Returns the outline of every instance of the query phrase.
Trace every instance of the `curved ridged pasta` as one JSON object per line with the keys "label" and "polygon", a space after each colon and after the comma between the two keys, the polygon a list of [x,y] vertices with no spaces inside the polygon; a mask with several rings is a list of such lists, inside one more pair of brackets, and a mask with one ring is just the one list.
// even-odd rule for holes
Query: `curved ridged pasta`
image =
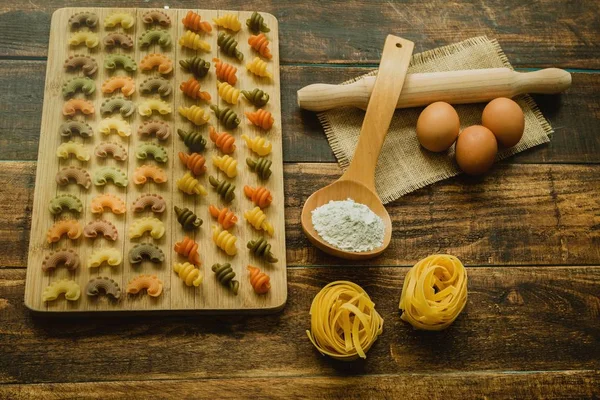
{"label": "curved ridged pasta", "polygon": [[101,91],[104,93],[112,93],[120,89],[122,94],[127,97],[131,96],[135,91],[135,82],[133,78],[126,76],[114,76],[104,81],[101,87]]}
{"label": "curved ridged pasta", "polygon": [[65,299],[71,301],[75,301],[79,299],[81,292],[80,287],[75,281],[66,279],[61,279],[51,283],[43,290],[42,295],[42,301],[47,302],[56,300],[60,295],[64,293]]}
{"label": "curved ridged pasta", "polygon": [[72,249],[64,248],[56,251],[53,251],[45,257],[42,263],[42,270],[45,272],[52,270],[54,270],[59,267],[62,266],[66,268],[70,271],[74,271],[80,266],[81,262],[79,255]]}
{"label": "curved ridged pasta", "polygon": [[88,258],[87,263],[88,268],[97,268],[106,262],[106,265],[113,267],[120,265],[122,262],[122,258],[121,251],[115,248],[109,247],[107,248],[103,248],[93,251]]}
{"label": "curved ridged pasta", "polygon": [[261,179],[265,180],[269,178],[271,174],[270,168],[273,162],[263,157],[259,157],[255,160],[251,158],[246,158],[246,162],[249,168],[258,175]]}
{"label": "curved ridged pasta", "polygon": [[139,89],[142,94],[150,94],[156,91],[161,97],[169,96],[172,92],[172,88],[170,83],[167,79],[160,77],[153,77],[145,80],[140,84]]}
{"label": "curved ridged pasta", "polygon": [[262,107],[268,103],[270,96],[265,92],[262,89],[256,88],[251,91],[242,90],[241,92],[246,98],[252,104],[257,107]]}
{"label": "curved ridged pasta", "polygon": [[116,112],[120,113],[122,117],[126,118],[132,115],[135,110],[135,107],[133,102],[122,97],[118,96],[104,100],[100,108],[100,113],[103,115],[110,115]]}
{"label": "curved ridged pasta", "polygon": [[223,82],[227,82],[231,85],[235,85],[237,81],[237,75],[236,77],[237,68],[230,64],[222,61],[218,58],[213,58],[213,62],[215,63],[215,72],[218,80]]}
{"label": "curved ridged pasta", "polygon": [[271,153],[272,147],[271,142],[262,137],[256,136],[252,138],[243,133],[240,138],[244,139],[248,148],[260,156],[265,156]]}
{"label": "curved ridged pasta", "polygon": [[217,39],[217,44],[223,53],[232,57],[234,57],[241,61],[244,57],[242,53],[237,49],[238,43],[234,38],[234,37],[224,32],[220,32]]}
{"label": "curved ridged pasta", "polygon": [[201,90],[201,85],[197,80],[191,77],[186,81],[180,84],[180,90],[187,96],[193,99],[201,99],[207,101],[211,101],[211,95],[207,92]]}
{"label": "curved ridged pasta", "polygon": [[225,202],[231,202],[235,197],[235,185],[225,180],[221,181],[212,176],[209,176],[209,182],[220,196]]}
{"label": "curved ridged pasta", "polygon": [[207,52],[211,52],[211,47],[209,43],[201,39],[200,35],[192,31],[187,30],[180,38],[178,42],[182,47],[185,47],[195,51],[200,50]]}
{"label": "curved ridged pasta", "polygon": [[217,280],[224,286],[228,288],[237,296],[239,289],[239,282],[233,278],[235,277],[235,273],[232,268],[230,263],[226,263],[222,264],[217,263],[212,265],[211,269],[216,275]]}
{"label": "curved ridged pasta", "polygon": [[69,137],[75,134],[79,134],[82,138],[88,138],[93,135],[93,131],[90,125],[85,122],[81,121],[72,120],[68,120],[60,125],[59,130],[61,137]]}
{"label": "curved ridged pasta", "polygon": [[263,230],[267,232],[272,237],[274,233],[274,229],[272,224],[267,221],[267,218],[263,211],[257,206],[250,210],[244,212],[244,217],[248,222],[253,227],[258,230]]}
{"label": "curved ridged pasta", "polygon": [[126,213],[126,205],[124,201],[119,197],[113,194],[108,193],[104,193],[96,196],[92,200],[90,204],[90,209],[93,214],[102,214],[105,210],[107,208],[114,214],[118,215]]}
{"label": "curved ridged pasta", "polygon": [[156,143],[148,142],[144,142],[137,146],[135,154],[136,158],[142,160],[146,160],[150,155],[156,161],[161,163],[165,163],[168,161],[168,157],[166,149],[162,146]]}
{"label": "curved ridged pasta", "polygon": [[104,186],[110,181],[115,185],[121,187],[126,187],[128,183],[127,178],[125,172],[118,168],[110,166],[103,166],[96,169],[94,173],[93,180],[94,185],[99,186]]}
{"label": "curved ridged pasta", "polygon": [[246,185],[243,189],[244,189],[244,194],[257,206],[261,208],[266,208],[271,204],[272,200],[272,195],[270,191],[266,188],[262,186],[258,186],[254,188],[250,186]]}
{"label": "curved ridged pasta", "polygon": [[181,278],[187,286],[193,286],[197,287],[200,286],[203,280],[203,276],[200,270],[193,265],[187,262],[183,263],[177,263],[173,265],[173,271],[178,274],[179,278]]}
{"label": "curved ridged pasta", "polygon": [[123,137],[127,137],[131,135],[131,129],[130,124],[126,120],[114,117],[109,117],[101,120],[98,124],[98,131],[105,135],[109,135],[115,131],[119,136]]}
{"label": "curved ridged pasta", "polygon": [[249,265],[248,264],[247,269],[249,272],[249,277],[250,283],[254,290],[258,294],[264,294],[268,292],[271,288],[269,275],[263,272],[261,272],[259,268]]}
{"label": "curved ridged pasta", "polygon": [[183,140],[184,144],[188,147],[190,151],[197,152],[204,150],[206,145],[206,141],[200,132],[193,131],[189,132],[179,129],[177,131],[179,137]]}
{"label": "curved ridged pasta", "polygon": [[72,98],[65,102],[63,106],[62,111],[63,115],[68,116],[73,116],[79,111],[85,115],[93,114],[95,110],[93,103],[85,99],[79,98]]}
{"label": "curved ridged pasta", "polygon": [[128,13],[122,12],[115,12],[105,17],[104,22],[104,26],[107,28],[112,28],[121,25],[121,28],[128,29],[134,26],[135,20],[134,16]]}
{"label": "curved ridged pasta", "polygon": [[68,98],[73,95],[80,91],[86,96],[90,96],[94,93],[96,88],[94,80],[88,77],[76,77],[71,79],[64,84],[62,88],[62,93],[64,98]]}
{"label": "curved ridged pasta", "polygon": [[261,33],[257,35],[251,35],[248,40],[248,44],[262,56],[268,59],[272,59],[272,55],[269,48],[268,49],[269,41],[264,34],[265,33]]}
{"label": "curved ridged pasta", "polygon": [[121,296],[121,290],[118,285],[114,280],[107,277],[97,277],[91,279],[86,286],[86,294],[93,297],[98,296],[103,293],[108,296],[111,296],[114,300],[118,300]]}
{"label": "curved ridged pasta", "polygon": [[226,106],[222,108],[215,105],[211,105],[210,107],[213,111],[218,120],[221,122],[226,129],[234,129],[240,124],[240,120],[236,113]]}
{"label": "curved ridged pasta", "polygon": [[192,176],[190,172],[187,172],[184,176],[177,180],[176,184],[179,190],[183,192],[191,195],[195,194],[205,196],[207,195],[206,189],[201,185],[199,181]]}
{"label": "curved ridged pasta", "polygon": [[99,40],[98,35],[92,32],[88,31],[81,31],[73,33],[69,38],[68,42],[70,46],[78,46],[82,44],[85,44],[87,48],[93,48],[99,45]]}
{"label": "curved ridged pasta", "polygon": [[187,71],[192,73],[196,78],[202,78],[206,76],[210,68],[210,62],[205,61],[204,59],[199,56],[194,56],[188,59],[180,60],[179,62],[182,68]]}
{"label": "curved ridged pasta", "polygon": [[157,24],[161,26],[166,27],[170,26],[171,22],[170,18],[167,14],[162,11],[158,10],[151,10],[143,13],[142,19],[145,24]]}
{"label": "curved ridged pasta", "polygon": [[138,107],[138,111],[140,115],[144,116],[148,116],[152,115],[153,111],[157,111],[159,114],[164,115],[170,114],[172,112],[171,105],[163,100],[152,98],[154,99],[148,99],[140,103]]}
{"label": "curved ridged pasta", "polygon": [[81,200],[77,197],[71,194],[64,194],[64,193],[56,196],[50,200],[49,205],[49,210],[51,214],[56,215],[60,214],[64,211],[71,211],[81,213],[83,209],[83,204]]}
{"label": "curved ridged pasta", "polygon": [[187,107],[179,106],[179,114],[186,118],[191,122],[197,126],[200,126],[206,124],[210,118],[209,114],[203,108],[194,105]]}
{"label": "curved ridged pasta", "polygon": [[138,39],[139,47],[144,48],[156,43],[162,48],[166,48],[170,46],[172,42],[171,37],[168,31],[161,29],[150,29],[143,32]]}
{"label": "curved ridged pasta", "polygon": [[209,22],[201,21],[202,17],[198,14],[190,10],[182,20],[184,27],[193,31],[198,32],[202,31],[208,33],[212,32],[212,28]]}
{"label": "curved ridged pasta", "polygon": [[163,75],[168,74],[173,70],[173,64],[171,59],[165,55],[156,53],[152,53],[147,55],[140,61],[139,66],[141,70],[146,71],[152,70],[153,68],[157,67],[158,72]]}
{"label": "curved ridged pasta", "polygon": [[155,275],[146,275],[142,274],[132,279],[128,284],[126,290],[127,294],[136,294],[145,289],[148,295],[152,297],[158,297],[162,293],[163,287],[163,282]]}
{"label": "curved ridged pasta", "polygon": [[201,218],[200,218],[190,210],[187,208],[182,209],[176,206],[173,207],[177,217],[177,220],[180,224],[184,230],[192,230],[201,226],[203,222]]}
{"label": "curved ridged pasta", "polygon": [[55,222],[48,230],[46,235],[48,243],[54,243],[59,241],[62,236],[66,234],[69,239],[74,240],[78,239],[81,235],[83,231],[81,225],[77,220],[73,219],[63,219]]}
{"label": "curved ridged pasta", "polygon": [[245,112],[246,116],[251,123],[265,130],[269,130],[273,126],[274,120],[273,115],[268,111],[263,109],[259,109],[254,112]]}
{"label": "curved ridged pasta", "polygon": [[118,161],[123,161],[127,160],[128,155],[127,151],[121,144],[114,142],[102,142],[96,146],[94,153],[97,157],[102,158],[106,158],[110,156]]}
{"label": "curved ridged pasta", "polygon": [[84,228],[83,233],[86,238],[94,239],[100,236],[106,239],[114,241],[118,240],[118,232],[116,227],[110,221],[98,219],[88,223]]}
{"label": "curved ridged pasta", "polygon": [[236,215],[226,207],[219,209],[213,205],[209,205],[209,211],[212,217],[216,219],[219,224],[225,229],[229,229],[237,223],[238,219]]}
{"label": "curved ridged pasta", "polygon": [[117,69],[120,65],[125,71],[132,72],[137,71],[137,65],[134,59],[129,56],[125,54],[109,54],[105,56],[104,64],[104,68],[108,70],[112,70]]}
{"label": "curved ridged pasta", "polygon": [[198,251],[199,245],[186,235],[181,242],[177,242],[174,246],[174,251],[178,254],[182,256],[187,257],[190,262],[198,267],[201,263]]}
{"label": "curved ridged pasta", "polygon": [[272,74],[267,69],[267,63],[259,58],[260,57],[256,57],[251,61],[246,64],[246,69],[252,73],[260,77],[272,78]]}
{"label": "curved ridged pasta", "polygon": [[167,181],[167,177],[166,173],[163,169],[158,167],[154,165],[144,164],[137,168],[134,172],[133,182],[138,185],[144,184],[150,179],[155,183],[164,183]]}
{"label": "curved ridged pasta", "polygon": [[251,253],[252,253],[258,257],[262,258],[266,261],[270,263],[276,263],[278,260],[275,255],[271,251],[271,246],[263,237],[256,239],[248,241],[247,246]]}
{"label": "curved ridged pasta", "polygon": [[92,29],[96,27],[98,23],[99,19],[95,13],[85,11],[83,12],[79,12],[74,14],[69,18],[68,23],[71,29],[78,29],[81,27],[86,27]]}
{"label": "curved ridged pasta", "polygon": [[209,134],[210,138],[221,151],[225,154],[232,154],[236,149],[234,137],[230,133],[224,132],[218,133],[214,127],[210,125],[209,130]]}
{"label": "curved ridged pasta", "polygon": [[144,122],[139,126],[138,131],[138,136],[150,136],[155,135],[158,140],[166,140],[170,136],[171,132],[170,126],[167,122],[159,120],[149,120]]}
{"label": "curved ridged pasta", "polygon": [[77,54],[68,57],[64,63],[64,69],[71,72],[75,71],[80,68],[84,75],[91,76],[95,74],[98,68],[98,64],[94,58],[86,55]]}
{"label": "curved ridged pasta", "polygon": [[90,157],[89,153],[83,144],[71,141],[60,144],[57,149],[56,154],[58,158],[69,159],[72,154],[80,161],[89,161]]}
{"label": "curved ridged pasta", "polygon": [[214,243],[222,250],[230,256],[236,255],[237,251],[236,245],[237,239],[236,237],[226,230],[221,229],[218,225],[213,225],[212,232],[212,238]]}
{"label": "curved ridged pasta", "polygon": [[189,154],[182,152],[178,153],[179,158],[184,165],[191,171],[193,175],[198,176],[202,174],[206,171],[205,159],[202,155],[198,153],[193,153]]}
{"label": "curved ridged pasta", "polygon": [[213,19],[213,22],[218,26],[228,29],[232,31],[237,32],[241,29],[241,23],[236,15],[229,13]]}
{"label": "curved ridged pasta", "polygon": [[89,189],[92,182],[89,173],[85,169],[73,166],[69,166],[61,169],[57,173],[55,179],[58,185],[63,186],[70,184],[72,180],[77,184],[85,188],[85,189]]}
{"label": "curved ridged pasta", "polygon": [[164,252],[157,246],[152,243],[140,243],[135,245],[130,249],[128,257],[130,264],[138,264],[145,260],[147,260],[153,263],[158,264],[164,262],[165,258]]}
{"label": "curved ridged pasta", "polygon": [[213,156],[212,160],[214,165],[226,174],[230,178],[237,176],[237,160],[233,159],[230,155],[224,155],[222,156]]}
{"label": "curved ridged pasta", "polygon": [[140,238],[145,234],[143,233],[149,232],[151,237],[154,239],[160,239],[164,235],[165,231],[165,227],[163,222],[157,218],[153,217],[141,217],[143,218],[136,219],[132,222],[129,228],[128,234],[130,239]]}
{"label": "curved ridged pasta", "polygon": [[240,90],[235,88],[226,82],[218,82],[217,85],[218,95],[225,101],[230,104],[237,104],[240,94]]}
{"label": "curved ridged pasta", "polygon": [[143,212],[148,207],[150,207],[151,211],[155,213],[163,213],[166,209],[166,202],[163,197],[157,194],[144,194],[139,197],[133,202],[132,208],[134,212]]}
{"label": "curved ridged pasta", "polygon": [[270,30],[266,24],[265,25],[264,18],[259,13],[255,11],[251,16],[250,18],[246,20],[246,24],[249,29],[253,32],[255,33],[262,32],[269,32]]}
{"label": "curved ridged pasta", "polygon": [[114,47],[118,47],[122,48],[126,50],[133,48],[133,40],[130,36],[123,33],[114,32],[109,34],[104,37],[103,42],[104,46],[109,48]]}

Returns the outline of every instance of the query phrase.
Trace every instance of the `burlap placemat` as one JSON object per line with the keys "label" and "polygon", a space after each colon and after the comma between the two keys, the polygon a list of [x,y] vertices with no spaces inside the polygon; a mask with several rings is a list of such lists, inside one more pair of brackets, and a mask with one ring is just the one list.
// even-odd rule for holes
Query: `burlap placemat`
{"label": "burlap placemat", "polygon": [[[416,138],[415,127],[421,108],[396,110],[379,159],[376,172],[376,188],[383,202],[388,203],[406,194],[433,183],[460,174],[454,159],[454,146],[446,153],[438,154],[429,152],[421,147]],[[476,37],[454,44],[413,55],[408,72],[415,73],[505,67],[512,67],[497,41],[482,37]],[[353,155],[364,116],[364,110],[352,108],[341,108],[319,113],[318,115],[334,153],[342,169],[347,167]],[[502,159],[532,147],[549,141],[549,136],[553,131],[549,123],[543,116],[532,98],[527,94],[515,99],[524,111],[525,117],[525,131],[522,139],[517,146],[499,152],[497,159]],[[485,104],[456,105],[462,128],[481,123],[481,115]],[[377,74],[375,70],[342,84],[348,84],[367,76]]]}

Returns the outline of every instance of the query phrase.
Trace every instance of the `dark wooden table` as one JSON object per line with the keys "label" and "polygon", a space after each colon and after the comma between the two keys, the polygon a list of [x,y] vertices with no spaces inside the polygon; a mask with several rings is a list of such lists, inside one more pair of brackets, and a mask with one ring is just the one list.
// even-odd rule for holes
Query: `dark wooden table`
{"label": "dark wooden table", "polygon": [[[598,398],[600,394],[600,114],[600,2],[593,0],[567,2],[550,0],[390,1],[355,0],[294,2],[285,0],[260,1],[243,6],[232,0],[171,1],[171,8],[254,8],[274,13],[280,20],[289,298],[285,311],[275,315],[246,317],[148,316],[117,319],[96,317],[61,320],[33,317],[23,305],[24,284],[50,17],[55,9],[75,3],[62,0],[0,2],[0,343],[0,398],[48,398],[89,396],[99,398],[290,397],[487,398]],[[365,265],[336,260],[311,247],[301,232],[299,217],[303,201],[313,191],[341,174],[315,115],[297,109],[295,90],[314,81],[336,83],[376,67],[384,38],[390,32],[414,41],[418,52],[483,34],[497,38],[514,66],[526,70],[554,66],[573,72],[573,87],[561,97],[535,97],[556,131],[551,142],[498,164],[490,174],[479,180],[460,177],[427,187],[388,206],[395,227],[391,246],[382,256]],[[385,320],[384,332],[365,360],[345,365],[319,356],[306,337],[311,299],[324,284],[336,279],[354,280],[371,294]],[[436,251],[456,254],[469,268],[469,301],[465,311],[451,328],[441,333],[418,333],[400,320],[397,307],[404,275],[414,262]],[[165,1],[81,1],[79,6],[163,7]]]}

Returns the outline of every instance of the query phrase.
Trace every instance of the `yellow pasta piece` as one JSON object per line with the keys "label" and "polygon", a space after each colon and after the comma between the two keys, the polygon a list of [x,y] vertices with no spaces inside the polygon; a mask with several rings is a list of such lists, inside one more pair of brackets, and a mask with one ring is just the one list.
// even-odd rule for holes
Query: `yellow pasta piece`
{"label": "yellow pasta piece", "polygon": [[467,299],[467,273],[465,268],[458,258],[443,253],[426,257],[413,266],[406,275],[398,308],[403,311],[401,319],[410,323],[415,329],[430,330],[442,330],[448,327],[458,316],[465,307]]}
{"label": "yellow pasta piece", "polygon": [[206,52],[210,52],[211,48],[210,44],[203,40],[202,40],[200,35],[192,31],[188,30],[180,37],[178,42],[180,46],[186,47],[193,50],[202,50]]}
{"label": "yellow pasta piece", "polygon": [[194,105],[187,107],[180,106],[178,111],[182,116],[186,118],[191,122],[198,126],[204,125],[209,121],[210,117],[206,110]]}
{"label": "yellow pasta piece", "polygon": [[267,70],[267,63],[259,58],[260,57],[255,57],[252,61],[247,63],[246,66],[247,70],[260,77],[272,78],[272,74]]}
{"label": "yellow pasta piece", "polygon": [[230,104],[237,104],[240,94],[240,90],[232,86],[226,82],[217,82],[218,95],[225,101]]}
{"label": "yellow pasta piece", "polygon": [[269,155],[272,149],[272,145],[271,142],[264,138],[257,136],[252,138],[245,134],[240,135],[245,141],[248,148],[256,153],[260,156],[264,156]]}
{"label": "yellow pasta piece", "polygon": [[138,107],[138,111],[140,115],[144,116],[148,116],[152,115],[153,111],[157,111],[159,114],[164,115],[170,114],[172,111],[170,104],[163,100],[154,98],[153,99],[149,99],[142,102]]}
{"label": "yellow pasta piece", "polygon": [[56,300],[60,295],[64,293],[65,299],[71,301],[75,301],[79,299],[81,292],[80,286],[76,282],[72,280],[65,279],[61,279],[51,283],[43,290],[42,295],[42,301],[46,302]]}
{"label": "yellow pasta piece", "polygon": [[90,157],[90,153],[86,150],[84,145],[80,143],[72,142],[74,141],[70,141],[61,144],[57,149],[56,155],[60,158],[67,159],[69,158],[71,154],[75,156],[79,161],[89,161]]}
{"label": "yellow pasta piece", "polygon": [[213,18],[213,22],[218,26],[228,29],[232,31],[237,32],[241,29],[241,23],[236,15],[229,13],[221,16],[217,18]]}
{"label": "yellow pasta piece", "polygon": [[129,137],[131,134],[131,128],[129,123],[125,120],[114,117],[110,117],[101,120],[98,124],[98,131],[106,135],[111,134],[114,130],[120,137]]}
{"label": "yellow pasta piece", "polygon": [[187,286],[192,286],[199,287],[203,280],[203,276],[201,271],[193,265],[188,262],[182,263],[176,263],[173,267],[173,271],[184,281]]}
{"label": "yellow pasta piece", "polygon": [[134,16],[128,13],[122,12],[117,12],[109,15],[105,18],[104,23],[105,27],[110,28],[118,26],[116,25],[121,25],[121,28],[128,29],[134,26],[135,20]]}
{"label": "yellow pasta piece", "polygon": [[144,235],[145,232],[150,232],[150,236],[155,239],[160,239],[164,235],[165,231],[165,227],[162,221],[155,217],[142,217],[144,218],[135,219],[129,228],[129,238],[131,239],[138,238]]}
{"label": "yellow pasta piece", "polygon": [[194,178],[190,172],[188,172],[176,182],[178,189],[185,193],[190,194],[195,194],[204,196],[208,195],[206,189],[200,184],[198,180]]}
{"label": "yellow pasta piece", "polygon": [[217,167],[222,171],[230,178],[237,176],[237,160],[233,159],[230,155],[224,155],[222,156],[213,156],[212,161],[213,161],[213,165]]}
{"label": "yellow pasta piece", "polygon": [[112,267],[120,265],[122,262],[122,252],[115,248],[103,248],[98,250],[93,251],[88,258],[88,268],[98,268],[104,263]]}
{"label": "yellow pasta piece", "polygon": [[244,217],[255,229],[259,230],[263,230],[267,232],[272,237],[274,233],[274,229],[272,225],[267,220],[267,218],[263,211],[258,207],[256,207],[251,210],[249,210],[244,213]]}
{"label": "yellow pasta piece", "polygon": [[99,38],[95,33],[88,31],[80,31],[72,34],[68,41],[69,45],[73,46],[77,46],[85,42],[86,47],[91,48],[97,47],[99,43]]}
{"label": "yellow pasta piece", "polygon": [[212,232],[212,238],[214,242],[221,250],[225,251],[227,255],[234,256],[237,252],[236,244],[237,238],[226,230],[222,230],[218,225],[213,225]]}

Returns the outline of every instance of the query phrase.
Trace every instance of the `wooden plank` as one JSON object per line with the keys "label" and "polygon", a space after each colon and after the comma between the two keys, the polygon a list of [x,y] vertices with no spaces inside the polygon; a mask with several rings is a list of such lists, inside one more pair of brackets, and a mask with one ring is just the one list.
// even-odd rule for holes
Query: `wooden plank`
{"label": "wooden plank", "polygon": [[[539,96],[535,97],[542,111],[556,130],[550,143],[527,151],[505,161],[509,163],[518,162],[531,163],[544,162],[559,163],[563,162],[588,163],[600,163],[600,113],[597,106],[600,101],[600,74],[574,73],[572,89],[560,96]],[[43,94],[45,61],[14,61],[0,60],[0,159],[21,160],[36,160],[37,156]],[[281,72],[283,85],[281,89],[284,162],[330,162],[335,160],[315,113],[301,110],[296,105],[296,90],[308,84],[317,82],[338,83],[367,72],[370,68],[349,67],[283,66]]]}
{"label": "wooden plank", "polygon": [[[269,2],[268,11],[280,18],[283,41],[281,51],[283,63],[309,62],[358,63],[375,63],[379,61],[381,45],[386,35],[392,33],[416,42],[415,53],[480,35],[498,38],[510,59],[518,66],[550,66],[595,69],[600,69],[600,52],[594,44],[599,34],[599,28],[596,17],[600,11],[598,4],[595,0],[580,1],[575,4],[545,0],[533,3],[525,3],[515,0],[504,2],[488,2],[483,6],[478,1],[450,2],[439,0],[424,2],[409,0],[392,2],[360,0],[337,2],[325,7],[317,0],[291,4],[284,0]],[[51,13],[56,9],[71,4],[64,0],[53,0],[36,3],[4,2],[0,9],[0,56],[46,56]],[[209,0],[202,3],[205,9],[237,9],[241,7],[235,0]],[[115,1],[85,1],[77,2],[82,7],[115,7]],[[148,7],[148,2],[137,0],[119,4],[129,7]],[[177,5],[182,8],[195,6],[194,2],[181,2]],[[347,27],[367,27],[369,34],[365,35],[365,30]]]}
{"label": "wooden plank", "polygon": [[[464,177],[447,180],[404,197],[388,206],[394,229],[391,247],[379,257],[370,262],[374,265],[411,265],[432,252],[448,252],[459,257],[467,264],[530,264],[545,265],[568,264],[600,264],[600,208],[598,192],[600,185],[600,166],[568,165],[497,165],[490,174],[480,180]],[[6,217],[0,221],[0,265],[24,267],[30,220],[34,166],[27,162],[4,162],[0,171],[0,187],[7,189],[0,192],[0,209]],[[347,262],[328,257],[311,246],[301,231],[299,217],[304,200],[315,190],[334,180],[341,174],[336,164],[287,164],[285,168],[285,209],[288,265],[308,265],[347,264]]]}
{"label": "wooden plank", "polygon": [[[264,316],[187,316],[119,318],[96,316],[58,319],[54,318],[34,318],[22,304],[25,274],[22,269],[0,269],[0,341],[0,383],[17,383],[115,381],[169,379],[185,380],[204,379],[329,377],[390,374],[418,380],[412,374],[436,375],[446,372],[457,378],[470,371],[498,372],[513,371],[506,379],[531,371],[600,370],[600,318],[600,267],[468,267],[469,295],[466,309],[448,330],[440,332],[419,332],[399,319],[398,302],[407,267],[340,267],[289,268],[289,301],[282,313]],[[309,307],[314,296],[328,282],[340,279],[349,279],[364,287],[376,304],[376,308],[385,320],[382,334],[369,352],[366,361],[349,363],[335,362],[320,355],[304,334],[310,326]],[[84,364],[95,368],[80,368]]]}

